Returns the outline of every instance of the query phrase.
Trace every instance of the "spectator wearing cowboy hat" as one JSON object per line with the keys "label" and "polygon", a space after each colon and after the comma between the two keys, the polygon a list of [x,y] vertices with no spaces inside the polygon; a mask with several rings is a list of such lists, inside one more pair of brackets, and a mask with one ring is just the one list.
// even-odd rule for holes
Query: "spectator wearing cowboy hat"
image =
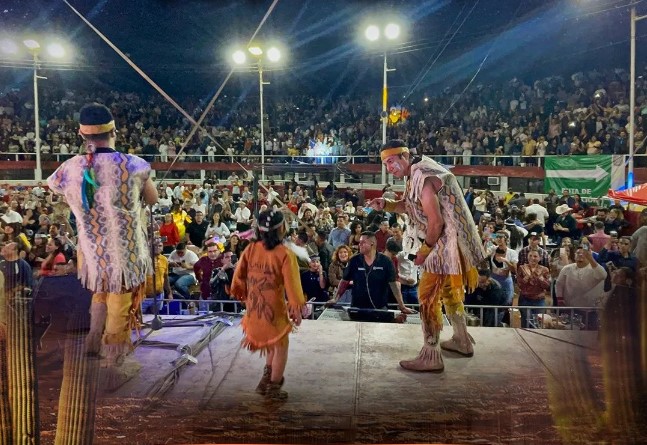
{"label": "spectator wearing cowboy hat", "polygon": [[555,210],[557,217],[553,225],[553,229],[557,239],[558,245],[563,237],[579,238],[579,235],[575,218],[571,215],[572,209],[568,204],[560,204]]}
{"label": "spectator wearing cowboy hat", "polygon": [[237,203],[238,207],[234,213],[234,217],[236,221],[236,231],[242,232],[251,229],[251,213],[250,209],[246,207],[246,202],[240,199]]}

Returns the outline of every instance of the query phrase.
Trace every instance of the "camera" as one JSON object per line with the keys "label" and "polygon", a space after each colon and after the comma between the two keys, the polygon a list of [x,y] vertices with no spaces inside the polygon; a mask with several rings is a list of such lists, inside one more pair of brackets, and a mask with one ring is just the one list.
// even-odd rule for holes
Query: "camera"
{"label": "camera", "polygon": [[238,256],[234,254],[231,257],[231,263],[232,265],[236,264],[238,260]]}

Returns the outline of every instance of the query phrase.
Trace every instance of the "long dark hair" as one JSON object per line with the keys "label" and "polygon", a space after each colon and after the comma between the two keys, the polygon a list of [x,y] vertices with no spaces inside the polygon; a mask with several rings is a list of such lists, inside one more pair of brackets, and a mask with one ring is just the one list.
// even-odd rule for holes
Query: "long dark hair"
{"label": "long dark hair", "polygon": [[56,237],[57,238],[53,238],[53,241],[56,246],[56,250],[50,253],[46,259],[43,264],[43,268],[46,270],[52,270],[54,265],[54,261],[58,254],[63,254],[64,244],[60,238]]}
{"label": "long dark hair", "polygon": [[280,211],[268,210],[259,214],[258,221],[259,226],[256,229],[256,235],[257,239],[263,242],[264,246],[267,250],[272,250],[277,246],[281,244],[285,233],[281,228],[280,224],[284,222],[284,216]]}

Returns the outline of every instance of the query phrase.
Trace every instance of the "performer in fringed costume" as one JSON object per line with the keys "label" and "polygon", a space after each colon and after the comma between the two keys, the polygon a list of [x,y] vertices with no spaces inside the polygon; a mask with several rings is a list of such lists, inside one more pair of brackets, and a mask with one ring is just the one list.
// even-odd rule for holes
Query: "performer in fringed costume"
{"label": "performer in fringed costume", "polygon": [[251,351],[257,351],[266,356],[266,363],[263,374],[256,391],[271,401],[278,401],[287,399],[287,392],[280,389],[285,381],[283,376],[288,357],[289,335],[301,322],[301,314],[305,301],[301,286],[296,255],[288,243],[284,242],[286,227],[283,214],[276,209],[259,213],[256,240],[248,245],[243,252],[235,270],[231,287],[231,294],[238,300],[245,304],[246,312],[241,324],[245,334],[243,345]]}
{"label": "performer in fringed costume", "polygon": [[[401,140],[394,140],[386,144],[381,151],[381,159],[389,172],[398,178],[407,178],[406,187],[402,201],[396,201],[380,198],[371,201],[370,205],[375,209],[408,214],[411,222],[407,227],[403,242],[403,251],[416,255],[415,264],[421,267],[422,273],[419,285],[419,295],[424,344],[417,358],[399,362],[402,367],[410,370],[440,372],[445,368],[439,348],[456,352],[468,357],[473,355],[473,340],[467,331],[463,304],[466,286],[470,291],[475,288],[477,280],[477,267],[485,256],[475,224],[463,196],[463,192],[454,175],[437,162],[425,156],[412,159],[409,150]],[[439,342],[439,335],[443,325],[441,301],[453,327],[453,335],[450,340]]]}
{"label": "performer in fringed costume", "polygon": [[147,204],[154,204],[159,197],[150,176],[150,164],[136,156],[115,151],[116,130],[113,116],[108,108],[98,103],[84,105],[80,112],[80,135],[84,140],[85,152],[63,163],[48,179],[49,187],[55,192],[64,195],[77,220],[78,236],[78,276],[82,284],[94,293],[91,306],[91,328],[86,340],[87,353],[105,355],[108,371],[106,385],[117,387],[133,376],[138,369],[137,364],[131,362],[128,367],[122,365],[126,356],[132,349],[131,330],[135,322],[135,309],[144,296],[146,277],[152,266],[144,224],[141,217],[142,197]]}

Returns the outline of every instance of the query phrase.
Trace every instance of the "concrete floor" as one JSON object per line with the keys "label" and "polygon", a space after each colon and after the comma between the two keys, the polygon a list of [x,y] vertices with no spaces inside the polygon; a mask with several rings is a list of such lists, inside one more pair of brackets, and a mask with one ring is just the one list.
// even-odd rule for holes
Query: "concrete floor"
{"label": "concrete floor", "polygon": [[[175,386],[163,397],[152,404],[149,390],[155,381],[170,369],[170,362],[180,355],[176,350],[141,347],[134,353],[143,366],[140,376],[106,399],[110,407],[118,400],[134,409],[126,416],[151,425],[158,418],[177,426],[155,434],[155,428],[148,429],[146,435],[139,435],[131,443],[245,443],[254,442],[277,443],[378,443],[434,442],[451,443],[563,443],[565,437],[595,421],[590,405],[568,388],[589,388],[589,398],[600,408],[601,376],[596,348],[597,332],[539,330],[529,331],[501,328],[469,328],[476,341],[474,358],[466,358],[444,352],[445,372],[441,374],[413,373],[401,370],[399,360],[416,356],[421,345],[421,327],[415,324],[380,324],[331,321],[306,321],[290,339],[290,352],[284,389],[289,392],[289,400],[280,406],[266,404],[254,390],[263,368],[263,359],[239,347],[242,333],[235,319],[235,325],[226,329],[197,357],[198,362],[183,369]],[[159,341],[190,342],[205,331],[200,328],[164,328],[149,337]],[[97,416],[99,443],[109,443],[116,433],[102,428],[100,409]],[[584,434],[581,443],[591,443],[594,438]],[[441,337],[448,338],[452,333],[448,327]]]}

